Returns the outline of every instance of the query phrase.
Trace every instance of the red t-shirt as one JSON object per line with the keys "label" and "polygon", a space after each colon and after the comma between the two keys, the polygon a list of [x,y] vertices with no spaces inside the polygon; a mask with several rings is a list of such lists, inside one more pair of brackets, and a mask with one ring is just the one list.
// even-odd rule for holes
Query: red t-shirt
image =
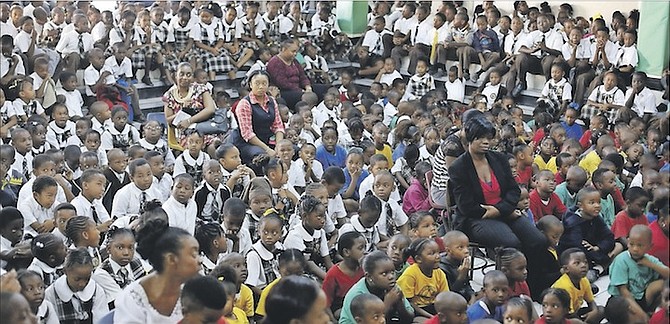
{"label": "red t-shirt", "polygon": [[655,221],[649,225],[652,232],[652,247],[647,253],[656,257],[666,266],[670,266],[670,242],[668,237],[663,231],[657,221]]}
{"label": "red t-shirt", "polygon": [[424,322],[424,324],[440,324],[440,320],[438,315],[435,315],[431,317],[431,318]]}
{"label": "red t-shirt", "polygon": [[560,172],[560,171],[555,174],[555,181],[556,185],[558,185],[564,182],[565,180],[563,176]]}
{"label": "red t-shirt", "polygon": [[[666,324],[670,321],[668,313],[665,309],[660,309],[654,313],[650,319],[650,320],[649,324]],[[439,322],[434,322],[437,323]]]}
{"label": "red t-shirt", "polygon": [[[546,319],[542,316],[533,323],[535,324],[546,324]],[[563,324],[568,324],[571,322],[567,319],[565,319],[560,323]]]}
{"label": "red t-shirt", "polygon": [[530,297],[531,296],[529,287],[525,280],[520,282],[516,282],[510,291],[509,295],[510,299],[512,297],[517,297],[523,295]]}
{"label": "red t-shirt", "polygon": [[530,201],[530,209],[533,215],[535,222],[539,221],[540,218],[546,215],[553,215],[562,220],[562,217],[567,210],[567,209],[560,199],[556,193],[552,193],[549,199],[549,203],[545,205],[537,190],[538,189],[533,189],[529,195]]}
{"label": "red t-shirt", "polygon": [[327,272],[322,285],[322,288],[327,297],[327,304],[329,307],[333,306],[337,309],[342,307],[343,300],[346,294],[354,284],[358,282],[364,275],[364,270],[360,267],[353,277],[346,275],[340,268],[339,263],[334,266]]}
{"label": "red t-shirt", "polygon": [[501,195],[501,191],[500,186],[495,175],[492,170],[490,170],[491,180],[490,184],[485,182],[480,179],[480,185],[483,193],[484,199],[486,205],[490,205],[492,206],[498,203],[502,200]]}
{"label": "red t-shirt", "polygon": [[636,218],[631,218],[628,214],[626,210],[621,210],[616,216],[611,229],[614,235],[615,239],[623,237],[627,237],[629,233],[631,228],[635,225],[642,225],[649,226],[648,221],[645,215],[641,215]]}
{"label": "red t-shirt", "polygon": [[533,173],[532,168],[531,166],[527,166],[526,168],[522,169],[517,169],[518,176],[515,178],[516,182],[520,185],[524,185],[528,188],[530,188],[530,184],[532,177]]}

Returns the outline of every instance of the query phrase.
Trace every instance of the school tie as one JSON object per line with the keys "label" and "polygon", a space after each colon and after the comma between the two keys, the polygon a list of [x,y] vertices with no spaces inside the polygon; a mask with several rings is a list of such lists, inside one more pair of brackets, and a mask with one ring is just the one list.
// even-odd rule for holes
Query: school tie
{"label": "school tie", "polygon": [[22,168],[24,176],[28,179],[29,177],[30,179],[30,173],[28,169],[28,166],[26,157],[24,155],[22,163]]}
{"label": "school tie", "polygon": [[387,236],[390,237],[394,235],[395,233],[395,225],[393,217],[393,212],[389,203],[385,203],[386,213],[386,222]]}
{"label": "school tie", "polygon": [[146,204],[147,200],[147,196],[146,192],[142,192],[141,194],[140,205],[140,213],[141,215],[144,211]]}
{"label": "school tie", "polygon": [[219,220],[219,216],[220,210],[219,204],[216,198],[216,191],[211,191],[210,194],[212,198],[211,213],[211,221],[217,221]]}
{"label": "school tie", "polygon": [[414,31],[412,39],[412,45],[416,45],[417,35],[418,37],[419,25],[421,24],[417,24]]}
{"label": "school tie", "polygon": [[117,273],[118,276],[120,280],[119,285],[121,289],[125,288],[130,282],[129,281],[129,277],[126,268],[120,268]]}
{"label": "school tie", "polygon": [[380,52],[382,52],[382,37],[381,32],[378,36],[377,40],[372,52],[374,54],[381,55]]}
{"label": "school tie", "polygon": [[439,30],[435,29],[431,45],[430,62],[432,64],[434,64],[436,59],[437,50],[438,42],[438,31]]}
{"label": "school tie", "polygon": [[92,205],[91,207],[92,215],[93,218],[96,223],[97,224],[101,224],[101,222],[100,220],[97,212],[95,206]]}
{"label": "school tie", "polygon": [[85,57],[85,51],[83,39],[83,34],[79,34],[78,39],[78,44],[79,54],[82,59]]}

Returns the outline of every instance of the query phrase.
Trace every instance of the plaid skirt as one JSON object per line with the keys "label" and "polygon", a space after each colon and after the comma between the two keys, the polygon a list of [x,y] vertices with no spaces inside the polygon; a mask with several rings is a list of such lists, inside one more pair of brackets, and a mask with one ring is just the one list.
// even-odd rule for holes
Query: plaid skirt
{"label": "plaid skirt", "polygon": [[235,67],[232,63],[231,59],[228,55],[226,51],[221,51],[221,54],[217,55],[205,50],[200,49],[200,58],[204,64],[204,70],[208,72],[227,72],[231,71],[235,69]]}
{"label": "plaid skirt", "polygon": [[604,115],[608,120],[610,124],[614,124],[619,117],[620,113],[619,109],[611,109],[606,111],[602,111],[596,107],[586,104],[581,109],[581,118],[587,120],[591,119],[597,115]]}
{"label": "plaid skirt", "polygon": [[133,69],[144,69],[145,67],[145,61],[147,56],[152,56],[157,54],[158,50],[153,47],[149,47],[151,48],[144,48],[137,50],[132,53],[130,57]]}

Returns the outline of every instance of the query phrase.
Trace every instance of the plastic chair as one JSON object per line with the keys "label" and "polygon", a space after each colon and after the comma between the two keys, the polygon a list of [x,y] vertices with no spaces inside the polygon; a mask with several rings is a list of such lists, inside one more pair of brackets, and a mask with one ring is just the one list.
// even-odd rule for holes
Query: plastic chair
{"label": "plastic chair", "polygon": [[[432,198],[431,194],[432,182],[434,176],[432,170],[427,172],[425,176],[426,184],[427,189],[429,193],[428,197],[432,210],[439,218],[438,222],[444,225],[444,229],[445,233],[453,228],[450,220],[449,209],[435,203]],[[447,205],[449,205],[449,199],[447,196]]]}

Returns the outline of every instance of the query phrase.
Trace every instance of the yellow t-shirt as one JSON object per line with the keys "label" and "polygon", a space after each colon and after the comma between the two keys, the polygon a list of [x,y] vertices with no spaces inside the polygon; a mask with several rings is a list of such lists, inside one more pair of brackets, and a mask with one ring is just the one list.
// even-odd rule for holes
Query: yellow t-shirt
{"label": "yellow t-shirt", "polygon": [[598,154],[594,151],[592,151],[586,155],[579,164],[579,166],[586,170],[587,174],[590,176],[598,167],[602,160]]}
{"label": "yellow t-shirt", "polygon": [[579,288],[575,287],[567,274],[563,274],[552,286],[554,288],[560,288],[565,290],[569,294],[571,302],[570,310],[570,314],[574,313],[581,308],[584,301],[589,303],[594,301],[594,297],[592,292],[590,283],[586,277],[580,279]]}
{"label": "yellow t-shirt", "polygon": [[249,324],[249,321],[244,311],[238,307],[234,307],[231,315],[226,317],[225,316],[226,323],[231,324]]}
{"label": "yellow t-shirt", "polygon": [[425,307],[433,304],[436,296],[440,293],[449,290],[448,282],[445,273],[439,268],[433,270],[431,277],[425,276],[421,271],[417,263],[415,263],[407,268],[396,282],[403,293],[405,298],[412,301],[412,298],[417,297],[415,302],[418,307]]}
{"label": "yellow t-shirt", "polygon": [[277,278],[269,284],[262,290],[258,304],[256,310],[256,314],[263,316],[266,316],[265,307],[265,302],[267,298],[269,292],[272,288],[275,285],[279,282],[280,278]]}
{"label": "yellow t-shirt", "polygon": [[386,157],[389,164],[389,170],[394,164],[392,157],[392,151],[391,147],[387,144],[384,144],[384,148],[381,150],[379,150],[375,149],[375,154],[381,154],[385,156]]}
{"label": "yellow t-shirt", "polygon": [[543,158],[538,154],[539,155],[536,155],[534,159],[534,163],[538,166],[539,170],[543,170],[545,169],[549,170],[553,173],[556,174],[558,171],[556,163],[556,157],[551,157],[549,161],[545,162]]}
{"label": "yellow t-shirt", "polygon": [[254,312],[254,305],[253,292],[249,287],[244,284],[242,284],[240,288],[240,293],[236,296],[236,300],[233,306],[242,309],[245,313],[247,317],[253,317],[255,313]]}

